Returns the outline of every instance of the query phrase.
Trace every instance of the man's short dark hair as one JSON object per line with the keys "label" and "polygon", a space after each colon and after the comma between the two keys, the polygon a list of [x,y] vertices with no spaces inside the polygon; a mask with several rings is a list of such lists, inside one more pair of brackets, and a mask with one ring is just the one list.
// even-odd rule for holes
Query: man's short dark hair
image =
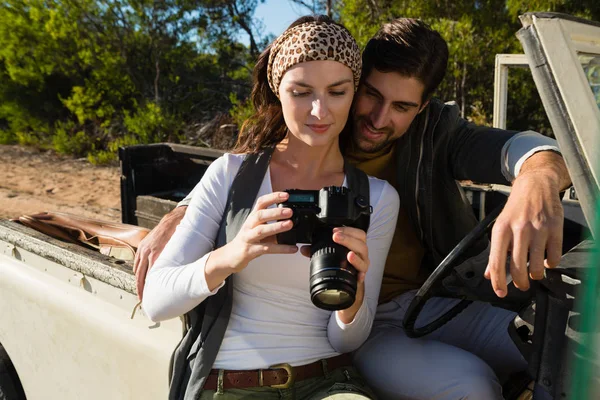
{"label": "man's short dark hair", "polygon": [[367,44],[363,52],[363,78],[369,75],[373,68],[381,72],[396,72],[407,77],[413,77],[419,79],[424,84],[423,102],[429,99],[441,82],[446,72],[448,59],[448,48],[446,43],[439,33],[421,20],[408,18],[399,18],[383,25],[371,40]]}

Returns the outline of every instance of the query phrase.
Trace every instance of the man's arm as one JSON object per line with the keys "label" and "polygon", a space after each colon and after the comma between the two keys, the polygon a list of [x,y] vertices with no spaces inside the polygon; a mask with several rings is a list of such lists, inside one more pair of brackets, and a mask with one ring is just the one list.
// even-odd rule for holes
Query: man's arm
{"label": "man's arm", "polygon": [[453,177],[457,180],[469,180],[480,183],[510,185],[519,173],[524,161],[528,159],[537,152],[549,150],[559,152],[558,144],[555,140],[532,131],[517,132],[473,124],[460,117],[460,109],[452,102],[445,105],[438,124],[449,131],[446,155]]}
{"label": "man's arm", "polygon": [[[543,279],[544,266],[555,267],[560,260],[562,249],[563,223],[563,210],[559,193],[571,184],[566,166],[555,141],[534,132],[514,132],[474,125],[459,117],[457,106],[446,105],[445,122],[452,132],[447,150],[451,169],[456,179],[467,179],[482,183],[495,183],[512,184],[511,193],[504,209],[498,218],[493,229],[489,263],[484,277],[491,279],[494,289],[500,298],[507,294],[506,273],[506,259],[510,256],[510,270],[514,284],[523,291],[529,288],[528,275],[533,279]],[[530,259],[529,270],[526,262],[528,254]],[[547,251],[547,258],[544,262],[544,251]]]}
{"label": "man's arm", "polygon": [[185,214],[187,206],[183,205],[177,207],[169,213],[164,216],[156,227],[140,242],[135,257],[133,270],[135,274],[138,297],[141,301],[143,297],[143,291],[147,273],[161,253]]}
{"label": "man's arm", "polygon": [[[529,289],[529,277],[538,280],[544,278],[544,267],[551,268],[558,266],[562,253],[563,220],[564,215],[560,197],[560,192],[572,184],[563,157],[552,151],[542,151],[532,155],[523,162],[518,175],[514,181],[509,198],[493,229],[490,257],[485,277],[491,280],[494,290],[499,297],[503,297],[507,294],[506,271],[507,256],[510,257],[510,271],[515,286],[522,290]],[[529,254],[529,268],[526,262]]]}

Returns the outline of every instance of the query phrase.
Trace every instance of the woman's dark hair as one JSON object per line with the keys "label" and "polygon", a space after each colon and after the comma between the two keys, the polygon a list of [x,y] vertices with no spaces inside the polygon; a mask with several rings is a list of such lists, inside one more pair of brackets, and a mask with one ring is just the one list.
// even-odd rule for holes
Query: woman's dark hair
{"label": "woman's dark hair", "polygon": [[[253,88],[251,94],[251,100],[254,106],[255,114],[243,123],[238,136],[236,144],[233,149],[232,153],[253,153],[274,145],[284,139],[287,133],[287,128],[284,119],[280,101],[270,88],[267,74],[268,62],[272,44],[271,42],[259,56],[253,71]],[[287,29],[309,22],[320,22],[334,24],[344,27],[325,15],[311,15],[301,17],[292,23]],[[349,134],[351,129],[351,117],[340,134],[340,143],[342,143],[341,139]]]}

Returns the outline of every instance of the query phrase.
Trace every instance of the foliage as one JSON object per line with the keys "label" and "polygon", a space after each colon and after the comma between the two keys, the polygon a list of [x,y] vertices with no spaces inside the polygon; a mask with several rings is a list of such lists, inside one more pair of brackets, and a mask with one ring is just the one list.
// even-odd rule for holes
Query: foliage
{"label": "foliage", "polygon": [[132,135],[125,135],[114,140],[109,143],[106,150],[100,150],[96,152],[88,154],[87,158],[90,163],[95,164],[107,164],[115,162],[117,159],[117,152],[120,147],[123,147],[141,144],[146,142],[140,142],[139,139]]}
{"label": "foliage", "polygon": [[81,127],[72,121],[68,121],[64,123],[58,122],[56,126],[54,135],[52,137],[52,143],[53,147],[58,153],[65,154],[72,154],[78,156],[84,155],[91,147],[91,146],[85,133]]}
{"label": "foliage", "polygon": [[0,145],[12,144],[16,142],[16,137],[14,133],[10,131],[4,130],[0,130]]}
{"label": "foliage", "polygon": [[[250,91],[250,74],[253,62],[266,40],[252,16],[259,0],[64,0],[3,0],[0,4],[0,143],[19,142],[23,144],[52,146],[59,152],[81,155],[89,154],[91,160],[102,161],[111,158],[105,154],[116,151],[115,143],[148,143],[159,140],[178,140],[183,126],[196,124],[211,120],[216,113],[227,113],[231,106],[229,92],[244,99]],[[240,30],[251,39],[249,48],[239,43]]]}
{"label": "foliage", "polygon": [[144,107],[139,108],[132,114],[125,110],[124,122],[124,126],[129,133],[138,139],[139,143],[149,143],[165,141],[172,141],[177,138],[177,134],[180,128],[180,123],[171,115],[164,113],[160,106],[155,103],[148,102]]}
{"label": "foliage", "polygon": [[[264,34],[264,25],[253,17],[260,0],[4,0],[0,4],[0,143],[18,143],[53,148],[59,152],[84,156],[96,163],[113,162],[118,146],[159,141],[191,141],[185,136],[199,131],[211,138],[201,127],[211,127],[218,115],[229,115],[238,126],[253,113],[249,100],[252,67],[259,53],[273,38]],[[290,0],[310,11],[330,14],[344,23],[363,47],[383,22],[398,16],[421,18],[437,29],[448,42],[450,53],[448,74],[435,95],[446,100],[457,100],[466,118],[481,123],[491,122],[494,54],[522,52],[514,33],[519,29],[518,15],[528,10],[564,12],[596,20],[600,19],[600,2],[593,0],[492,0],[463,1],[437,0]],[[531,78],[526,71],[511,72],[509,83],[513,101],[509,103],[509,128],[534,129],[550,133]],[[239,42],[244,38],[249,46]]]}
{"label": "foliage", "polygon": [[230,96],[230,100],[232,104],[232,108],[230,109],[229,113],[233,120],[235,124],[240,128],[244,122],[251,117],[256,112],[252,103],[248,98],[244,101],[239,100],[235,94],[231,92]]}

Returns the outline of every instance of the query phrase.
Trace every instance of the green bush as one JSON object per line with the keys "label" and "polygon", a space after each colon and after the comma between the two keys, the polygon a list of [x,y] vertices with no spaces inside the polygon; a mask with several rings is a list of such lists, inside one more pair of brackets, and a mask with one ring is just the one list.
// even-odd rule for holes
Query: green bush
{"label": "green bush", "polygon": [[16,135],[15,137],[14,133],[8,130],[0,130],[0,144],[6,145],[7,144],[13,144],[17,142]]}
{"label": "green bush", "polygon": [[66,108],[76,116],[80,124],[84,124],[87,120],[96,121],[110,121],[116,111],[113,106],[105,101],[102,91],[90,84],[86,87],[76,86],[72,88],[72,92],[70,97],[62,101]]}
{"label": "green bush", "polygon": [[16,143],[29,146],[44,146],[47,142],[46,136],[49,129],[46,124],[31,114],[29,111],[22,108],[17,104],[12,102],[7,102],[0,105],[0,119],[5,121],[6,129],[0,130],[0,144]]}
{"label": "green bush", "polygon": [[[231,105],[228,94],[233,91],[242,99],[250,89],[252,65],[265,43],[259,32],[254,32],[259,44],[250,49],[236,40],[239,27],[253,25],[252,16],[256,1],[245,2],[244,11],[235,17],[224,11],[219,2],[195,2],[167,0],[157,2],[137,1],[37,1],[7,0],[0,5],[0,142],[53,147],[58,152],[87,157],[94,163],[104,163],[116,159],[117,145],[182,140],[185,126],[190,131],[204,122],[229,111]],[[235,112],[240,114],[239,123],[247,117],[241,102]]]}
{"label": "green bush", "polygon": [[32,131],[16,131],[15,134],[18,144],[25,146],[41,146],[42,140],[39,135]]}
{"label": "green bush", "polygon": [[[166,141],[178,137],[180,131],[182,127],[182,123],[178,122],[174,116],[163,111],[160,106],[152,102],[148,102],[144,106],[138,107],[132,114],[128,111],[124,111],[124,125],[127,131],[135,137],[139,143],[152,143]],[[126,140],[132,140],[131,138]]]}
{"label": "green bush", "polygon": [[236,93],[230,93],[229,98],[231,102],[232,106],[229,112],[230,115],[238,127],[238,129],[242,127],[243,123],[254,115],[255,111],[254,107],[252,103],[249,98],[243,101],[238,99]]}
{"label": "green bush", "polygon": [[102,165],[111,164],[117,161],[117,154],[113,152],[104,150],[88,153],[87,159],[91,164],[98,165]]}
{"label": "green bush", "polygon": [[90,137],[73,122],[69,121],[65,123],[60,122],[56,124],[55,132],[52,137],[52,146],[58,153],[65,154],[71,154],[77,156],[81,156],[94,147]]}
{"label": "green bush", "polygon": [[131,146],[139,144],[142,144],[137,138],[131,135],[126,135],[122,137],[110,142],[108,146],[108,150],[116,154],[119,148],[122,147]]}
{"label": "green bush", "polygon": [[87,158],[90,163],[97,165],[115,163],[118,159],[118,149],[121,147],[131,146],[136,145],[141,143],[137,138],[131,135],[126,135],[110,142],[107,147],[107,150],[102,150],[92,151],[88,153]]}

